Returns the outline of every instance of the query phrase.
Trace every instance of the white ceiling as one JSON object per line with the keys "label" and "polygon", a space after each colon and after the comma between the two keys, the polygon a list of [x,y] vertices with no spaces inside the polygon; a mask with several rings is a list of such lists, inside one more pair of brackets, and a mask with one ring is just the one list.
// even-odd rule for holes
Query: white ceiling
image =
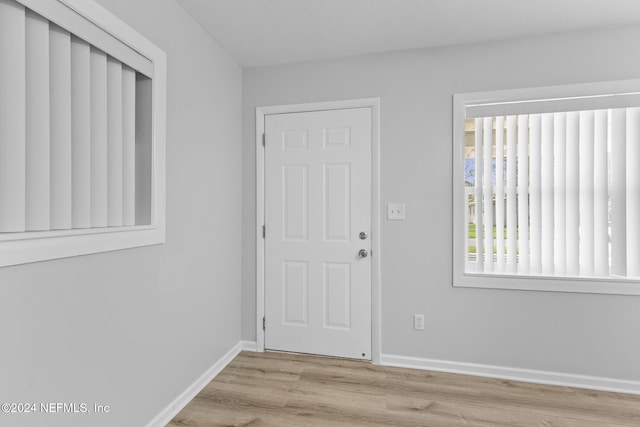
{"label": "white ceiling", "polygon": [[210,0],[178,0],[184,7],[227,52],[243,67],[251,67],[387,51],[505,39],[591,28],[612,27],[640,24],[640,0]]}

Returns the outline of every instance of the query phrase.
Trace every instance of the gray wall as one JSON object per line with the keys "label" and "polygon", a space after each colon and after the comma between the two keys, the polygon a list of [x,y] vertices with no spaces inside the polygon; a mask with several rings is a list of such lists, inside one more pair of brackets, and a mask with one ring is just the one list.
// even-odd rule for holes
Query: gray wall
{"label": "gray wall", "polygon": [[[254,110],[259,106],[380,96],[382,104],[382,203],[406,202],[407,218],[404,222],[382,222],[382,353],[387,354],[524,368],[634,380],[640,380],[640,341],[637,334],[640,323],[640,297],[456,288],[452,287],[452,93],[632,78],[640,76],[640,56],[636,54],[640,27],[549,36],[504,42],[381,54],[326,61],[243,70],[243,240],[242,337],[247,340],[255,340],[255,195]],[[412,330],[412,313],[425,313],[426,330],[418,333]]]}
{"label": "gray wall", "polygon": [[112,408],[109,415],[26,415],[11,417],[0,413],[0,425],[41,426],[144,426],[240,340],[240,329],[241,141],[241,70],[173,0],[99,0],[108,9],[161,48],[168,54],[167,175],[167,244],[157,246],[99,254],[0,269],[0,402],[78,402],[106,404]]}

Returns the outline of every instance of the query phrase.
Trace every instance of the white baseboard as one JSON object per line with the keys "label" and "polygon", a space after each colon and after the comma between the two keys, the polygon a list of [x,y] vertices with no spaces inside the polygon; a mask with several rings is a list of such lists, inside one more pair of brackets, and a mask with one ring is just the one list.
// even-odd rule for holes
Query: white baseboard
{"label": "white baseboard", "polygon": [[239,354],[242,349],[241,341],[217,361],[191,385],[182,393],[168,406],[149,422],[145,427],[164,427],[212,380]]}
{"label": "white baseboard", "polygon": [[640,394],[640,382],[598,377],[543,371],[477,364],[418,358],[394,355],[381,355],[381,365],[452,373],[487,377],[526,382],[572,387],[632,394]]}
{"label": "white baseboard", "polygon": [[241,351],[257,352],[257,342],[255,341],[240,341]]}

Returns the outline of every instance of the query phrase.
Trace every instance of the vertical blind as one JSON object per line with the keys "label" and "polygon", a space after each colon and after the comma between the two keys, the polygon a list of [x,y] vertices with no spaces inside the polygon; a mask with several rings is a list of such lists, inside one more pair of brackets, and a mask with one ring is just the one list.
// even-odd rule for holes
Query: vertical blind
{"label": "vertical blind", "polygon": [[130,226],[136,225],[136,70],[13,0],[0,0],[0,233]]}
{"label": "vertical blind", "polygon": [[603,278],[640,278],[640,107],[625,107],[532,113],[488,115],[467,119],[465,152],[466,214],[469,231],[475,223],[475,238],[470,231],[467,235],[467,271],[481,273]]}

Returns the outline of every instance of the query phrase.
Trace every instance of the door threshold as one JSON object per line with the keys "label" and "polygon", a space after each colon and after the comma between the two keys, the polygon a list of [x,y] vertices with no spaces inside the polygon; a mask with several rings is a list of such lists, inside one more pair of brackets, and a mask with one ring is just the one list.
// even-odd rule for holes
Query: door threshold
{"label": "door threshold", "polygon": [[307,356],[338,360],[352,361],[365,362],[371,364],[373,360],[367,359],[361,359],[345,357],[325,355],[320,354],[306,353],[290,351],[278,350],[269,349],[265,349],[264,352],[266,353],[285,354],[297,356]]}

